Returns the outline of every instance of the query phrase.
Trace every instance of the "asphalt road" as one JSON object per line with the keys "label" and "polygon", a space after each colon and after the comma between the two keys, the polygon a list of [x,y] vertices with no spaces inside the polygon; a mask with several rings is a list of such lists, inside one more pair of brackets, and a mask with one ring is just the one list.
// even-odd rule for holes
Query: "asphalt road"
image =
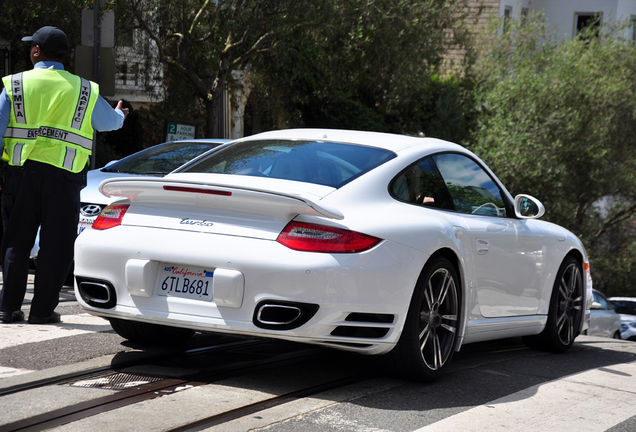
{"label": "asphalt road", "polygon": [[[317,431],[325,432],[476,431],[591,431],[636,431],[636,343],[580,336],[571,351],[560,355],[527,349],[516,339],[467,346],[458,353],[446,374],[435,383],[424,384],[395,379],[378,372],[367,380],[230,421],[208,430],[221,431],[265,430],[278,432]],[[41,326],[21,324],[0,325],[0,389],[58,374],[106,365],[123,353],[144,352],[152,354],[151,350],[132,345],[113,333],[107,321],[85,314],[72,299],[72,292],[65,292],[59,310],[63,316],[63,324]],[[269,391],[274,384],[284,386],[305,376],[331,374],[341,364],[351,363],[352,355],[339,352],[329,364],[302,365],[282,371],[275,376],[250,375],[181,392],[173,399],[163,397],[142,406],[127,407],[98,415],[55,429],[60,431],[101,430],[166,430],[170,416],[161,422],[156,421],[159,415],[165,416],[176,403],[181,414],[204,403],[214,407],[235,399],[249,400]],[[10,416],[31,403],[36,410],[50,402],[47,398],[82,397],[77,393],[58,389],[51,395],[41,392],[42,401],[19,400],[18,396],[0,396],[0,431]],[[368,358],[353,357],[353,361],[367,362]]]}

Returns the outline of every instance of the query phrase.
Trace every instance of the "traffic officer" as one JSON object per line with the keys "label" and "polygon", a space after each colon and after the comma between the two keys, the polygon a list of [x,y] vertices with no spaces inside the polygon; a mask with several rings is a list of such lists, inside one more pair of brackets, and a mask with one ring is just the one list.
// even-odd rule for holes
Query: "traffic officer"
{"label": "traffic officer", "polygon": [[54,311],[59,301],[59,294],[73,261],[73,249],[78,225],[82,174],[92,152],[93,132],[120,129],[127,115],[129,109],[122,109],[122,100],[114,110],[107,101],[100,96],[98,85],[64,70],[62,63],[69,49],[68,39],[60,29],[47,25],[21,40],[30,44],[30,57],[35,69],[3,78],[4,89],[0,95],[0,135],[4,136],[3,160],[8,162],[4,177],[1,204],[4,233],[2,243],[2,257],[3,286],[0,295],[0,321],[6,323],[25,320],[21,307],[26,291],[30,253],[40,227],[40,246],[35,274],[34,291],[28,322],[34,324],[43,324],[61,322],[60,314]]}

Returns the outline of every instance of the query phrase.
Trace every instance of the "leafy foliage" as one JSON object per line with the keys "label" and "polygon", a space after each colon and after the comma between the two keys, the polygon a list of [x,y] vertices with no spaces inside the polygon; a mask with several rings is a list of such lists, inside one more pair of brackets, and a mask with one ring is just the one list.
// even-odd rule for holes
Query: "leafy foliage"
{"label": "leafy foliage", "polygon": [[[635,217],[636,205],[636,80],[636,49],[621,38],[618,29],[601,32],[597,37],[576,38],[568,41],[556,40],[548,31],[540,15],[526,21],[517,23],[507,32],[491,41],[483,56],[478,71],[481,81],[478,91],[479,113],[474,150],[481,155],[513,193],[530,193],[542,200],[547,208],[546,218],[570,229],[584,241],[594,264],[597,286],[612,294],[632,276],[635,261],[633,229],[627,229]],[[627,272],[616,275],[617,260]]]}
{"label": "leafy foliage", "polygon": [[[450,105],[467,97],[459,78],[447,80],[436,78],[444,56],[450,48],[467,45],[466,29],[462,27],[463,2],[454,0],[445,2],[414,0],[385,1],[361,0],[336,1],[324,0],[303,5],[302,9],[289,9],[289,16],[295,25],[278,28],[275,44],[267,55],[255,60],[254,97],[249,103],[257,105],[247,109],[258,115],[268,112],[273,128],[313,126],[415,133],[427,129],[443,131],[436,117],[450,114]],[[428,114],[427,104],[439,110],[434,114]],[[468,106],[460,112],[470,112]]]}
{"label": "leafy foliage", "polygon": [[[81,20],[82,9],[92,9],[92,2],[87,0],[2,0],[2,14],[0,14],[0,38],[8,41],[11,47],[12,58],[11,60],[14,70],[19,71],[32,68],[29,57],[29,51],[26,44],[21,41],[22,37],[31,35],[38,29],[46,25],[53,25],[63,30],[66,34],[71,48],[80,44],[81,38],[81,28],[78,24]],[[72,57],[68,56],[66,67],[71,69]]]}
{"label": "leafy foliage", "polygon": [[151,40],[158,56],[158,60],[188,83],[190,88],[203,107],[206,113],[206,137],[214,137],[219,135],[219,106],[225,84],[229,81],[232,71],[240,69],[271,44],[272,24],[276,22],[280,8],[279,2],[266,0],[257,2],[242,0],[181,0],[176,2],[161,0],[117,1],[117,9],[126,14],[131,11],[134,25],[142,31],[145,36]]}
{"label": "leafy foliage", "polygon": [[476,105],[474,89],[474,79],[471,75],[465,76],[450,75],[443,77],[436,73],[427,79],[423,79],[419,87],[415,87],[411,98],[398,106],[395,111],[387,120],[392,132],[422,135],[444,139],[453,142],[469,145],[472,139],[471,132],[474,127],[476,119]]}

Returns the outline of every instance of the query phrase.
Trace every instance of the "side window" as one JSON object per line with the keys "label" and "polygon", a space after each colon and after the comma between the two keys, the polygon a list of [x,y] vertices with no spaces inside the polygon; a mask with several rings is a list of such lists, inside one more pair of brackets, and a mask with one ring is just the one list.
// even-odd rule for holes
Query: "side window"
{"label": "side window", "polygon": [[410,166],[401,173],[392,183],[390,187],[390,191],[394,197],[403,201],[424,206],[443,209],[454,210],[453,202],[449,194],[442,178],[432,158],[428,157],[421,160]]}
{"label": "side window", "polygon": [[461,213],[506,217],[505,203],[500,189],[492,179],[476,162],[464,155],[447,153],[436,155],[432,157],[447,187],[456,210]]}
{"label": "side window", "polygon": [[594,301],[600,304],[602,310],[607,310],[611,309],[606,299],[602,296],[595,292],[593,292]]}

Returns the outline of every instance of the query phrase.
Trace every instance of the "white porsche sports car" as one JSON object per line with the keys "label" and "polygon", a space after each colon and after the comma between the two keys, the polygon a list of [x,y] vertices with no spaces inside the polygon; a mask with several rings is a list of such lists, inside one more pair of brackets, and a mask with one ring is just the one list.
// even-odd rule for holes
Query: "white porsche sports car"
{"label": "white porsche sports car", "polygon": [[369,354],[384,354],[399,373],[412,379],[432,380],[442,372],[463,344],[522,335],[530,346],[560,352],[569,349],[578,333],[587,328],[593,286],[585,248],[575,235],[561,227],[537,219],[545,212],[542,203],[527,194],[513,197],[479,158],[461,146],[436,139],[357,131],[301,129],[268,132],[241,139],[212,154],[203,155],[162,178],[128,178],[104,180],[99,189],[105,196],[122,198],[108,206],[76,242],[75,260],[76,294],[83,307],[91,313],[109,319],[116,332],[125,338],[146,343],[180,342],[198,331],[283,339]]}

